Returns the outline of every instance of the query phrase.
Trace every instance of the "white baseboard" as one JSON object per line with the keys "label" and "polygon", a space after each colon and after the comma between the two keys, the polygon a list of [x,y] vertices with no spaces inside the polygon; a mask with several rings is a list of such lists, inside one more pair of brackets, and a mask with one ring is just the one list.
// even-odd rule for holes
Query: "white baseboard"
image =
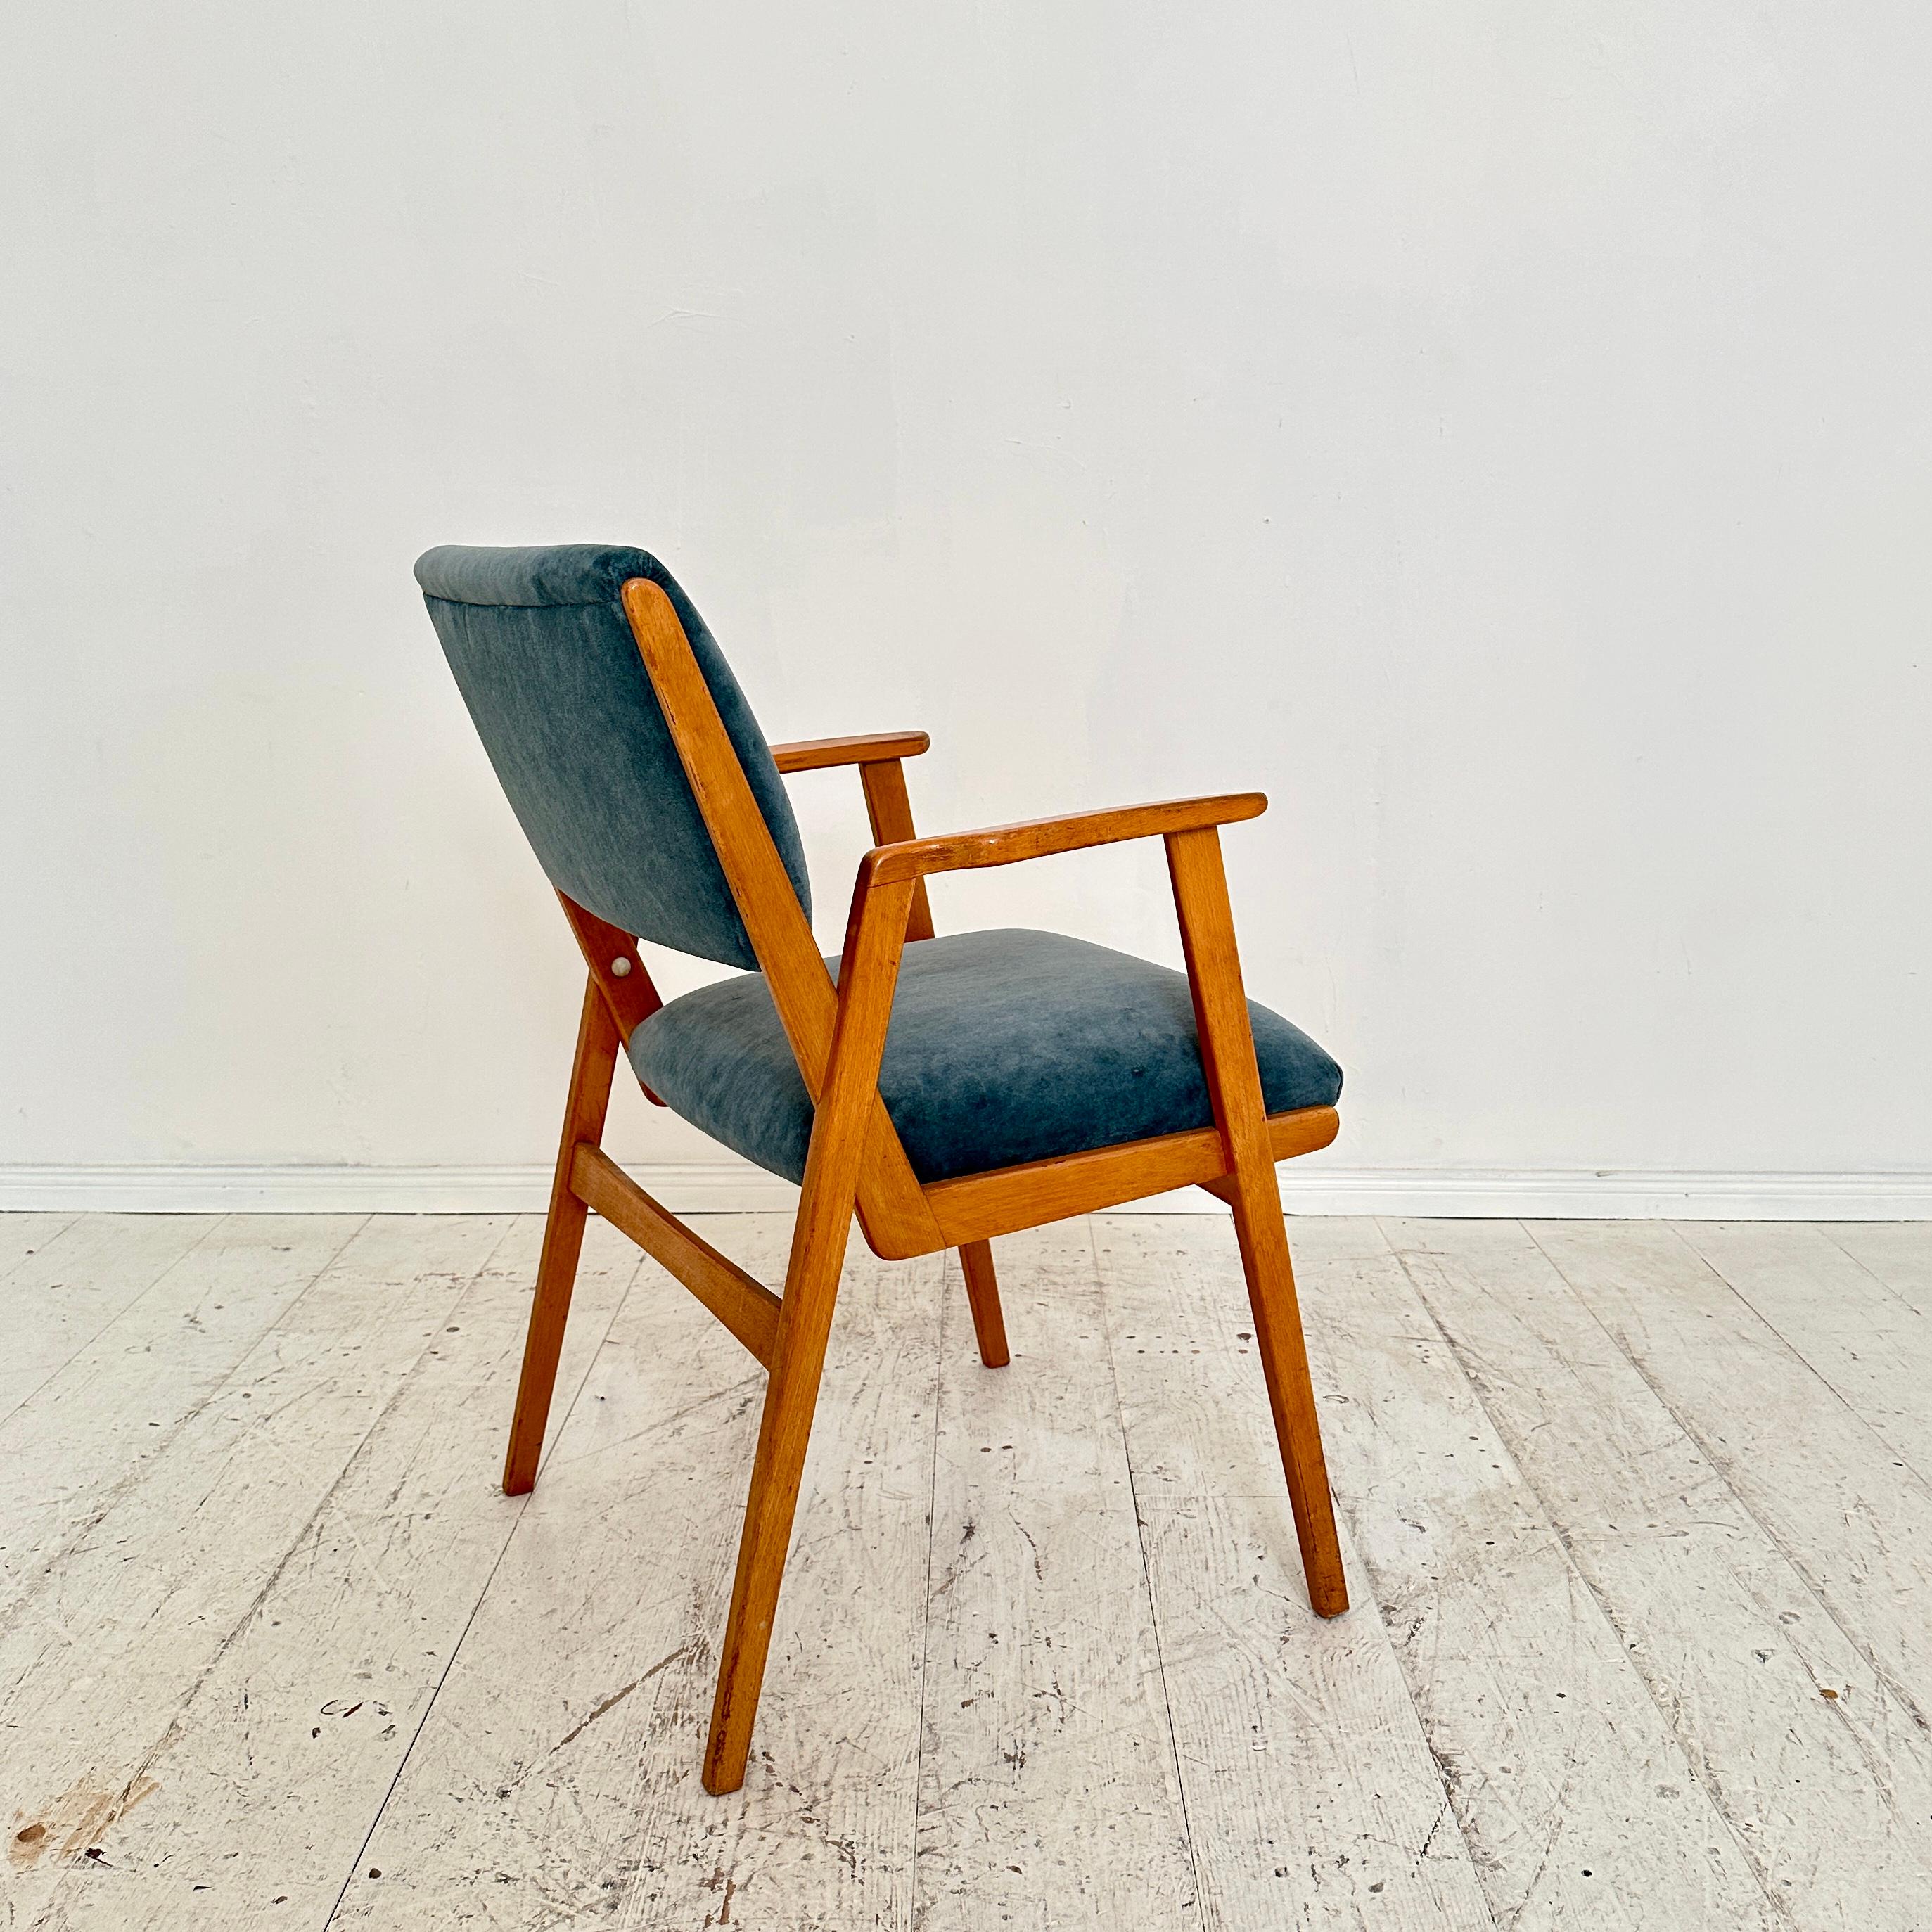
{"label": "white baseboard", "polygon": [[[1747,1173],[1531,1169],[1349,1168],[1295,1164],[1281,1171],[1282,1198],[1290,1213],[1468,1217],[1809,1220],[1932,1220],[1932,1173]],[[548,1198],[550,1169],[535,1166],[451,1166],[188,1165],[0,1166],[0,1211],[455,1213],[542,1211]],[[676,1213],[790,1210],[796,1189],[740,1161],[640,1165],[632,1169],[640,1184]],[[1120,1211],[1226,1211],[1202,1190],[1185,1190]]]}
{"label": "white baseboard", "polygon": [[1280,1174],[1283,1201],[1291,1213],[1480,1218],[1825,1221],[1932,1220],[1932,1173],[1674,1172],[1636,1170],[1336,1168],[1298,1172],[1288,1166]]}
{"label": "white baseboard", "polygon": [[[156,1165],[150,1166],[0,1168],[0,1210],[160,1212],[388,1213],[431,1214],[543,1212],[552,1183],[548,1165],[448,1166]],[[676,1213],[790,1210],[798,1198],[796,1188],[745,1162],[638,1165],[628,1169],[646,1189]]]}

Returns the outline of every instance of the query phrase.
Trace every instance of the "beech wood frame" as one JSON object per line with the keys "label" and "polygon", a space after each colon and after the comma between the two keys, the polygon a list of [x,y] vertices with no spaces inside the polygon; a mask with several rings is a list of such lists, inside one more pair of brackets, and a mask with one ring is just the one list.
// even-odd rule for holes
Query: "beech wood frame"
{"label": "beech wood frame", "polygon": [[[859,867],[835,986],[674,608],[658,586],[636,578],[621,593],[636,641],[816,1112],[783,1294],[775,1294],[667,1212],[605,1154],[600,1144],[617,1057],[634,1029],[663,1004],[632,938],[559,893],[588,968],[588,979],[502,1484],[513,1496],[534,1486],[586,1214],[602,1213],[680,1280],[769,1372],[703,1773],[706,1790],[728,1793],[742,1785],[847,1238],[854,1215],[874,1252],[896,1259],[958,1248],[982,1362],[998,1368],[1010,1359],[989,1241],[998,1235],[1195,1184],[1231,1204],[1312,1605],[1324,1618],[1342,1612],[1348,1600],[1274,1163],[1328,1144],[1340,1126],[1332,1108],[1265,1115],[1222,861],[1217,828],[1262,813],[1265,798],[1245,793],[1096,812],[926,838],[916,837],[901,760],[928,748],[923,731],[825,740],[773,747],[781,773],[856,765],[876,844]],[[922,1186],[914,1174],[877,1087],[903,947],[933,936],[926,878],[1153,836],[1164,838],[1215,1125]]]}

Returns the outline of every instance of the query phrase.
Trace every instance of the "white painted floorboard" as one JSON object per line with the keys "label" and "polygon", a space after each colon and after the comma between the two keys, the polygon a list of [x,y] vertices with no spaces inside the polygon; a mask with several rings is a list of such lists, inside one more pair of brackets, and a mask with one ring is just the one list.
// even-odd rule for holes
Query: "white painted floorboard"
{"label": "white painted floorboard", "polygon": [[1470,1854],[1345,1520],[1342,1526],[1352,1603],[1359,1613],[1324,1622],[1309,1609],[1276,1448],[1268,1425],[1262,1378],[1231,1224],[1220,1217],[1119,1217],[1095,1222],[1109,1340],[1205,1924],[1224,1932],[1263,1924],[1487,1929],[1493,1922]]}
{"label": "white painted floorboard", "polygon": [[1679,1224],[1678,1234],[1766,1323],[1779,1334],[1922,1479],[1932,1479],[1932,1320],[1819,1227],[1792,1227],[1778,1239],[1763,1224]]}
{"label": "white painted floorboard", "polygon": [[1011,1366],[992,1372],[979,1364],[962,1281],[949,1268],[926,1640],[916,1923],[926,1932],[1010,1925],[1030,1932],[1128,1924],[1164,1932],[1202,1924],[1092,1244],[1083,1225],[1029,1232],[1000,1244]]}
{"label": "white painted floorboard", "polygon": [[58,1218],[35,1216],[39,1239],[8,1239],[0,1244],[0,1257],[13,1256],[15,1264],[0,1281],[9,1309],[32,1310],[33,1319],[10,1324],[0,1358],[0,1418],[9,1414],[100,1334],[218,1225],[219,1216],[79,1216],[58,1229],[45,1225]]}
{"label": "white painted floorboard", "polygon": [[19,1213],[0,1215],[0,1288],[16,1268],[68,1227],[76,1217],[74,1214],[53,1213]]}
{"label": "white painted floorboard", "polygon": [[213,1230],[0,1424],[0,1621],[8,1618],[37,1577],[107,1513],[181,1427],[197,1414],[227,1376],[360,1228],[364,1216],[232,1216]]}
{"label": "white painted floorboard", "polygon": [[[1932,1744],[1724,1480],[1717,1468],[1520,1227],[1508,1222],[1441,1222],[1388,1224],[1405,1267],[1697,1774],[1713,1793],[1767,1892],[1804,1925],[1904,1932],[1927,1924],[1932,1882]],[[1781,1230],[1797,1256],[1812,1253],[1810,1228]]]}
{"label": "white painted floorboard", "polygon": [[[1309,1612],[1232,1231],[1223,1216],[1097,1217],[998,1243],[1013,1364],[980,1366],[956,1262],[882,1264],[852,1244],[746,1790],[712,1799],[697,1779],[763,1372],[656,1265],[592,1223],[537,1491],[512,1501],[496,1485],[541,1227],[533,1217],[0,1216],[0,1927],[5,1932],[554,1927],[918,1932],[1932,1932],[1932,1232],[1923,1226],[1297,1220],[1291,1225],[1355,1608],[1325,1624]],[[705,1232],[764,1281],[782,1283],[787,1220],[710,1216]]]}

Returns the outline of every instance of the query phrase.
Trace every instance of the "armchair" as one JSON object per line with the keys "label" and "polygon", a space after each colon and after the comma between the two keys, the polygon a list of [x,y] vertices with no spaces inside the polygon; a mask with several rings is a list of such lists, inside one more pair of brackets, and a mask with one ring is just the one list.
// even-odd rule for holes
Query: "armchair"
{"label": "armchair", "polygon": [[[434,550],[416,566],[430,614],[486,747],[577,936],[589,976],[503,1481],[511,1494],[532,1486],[586,1214],[602,1212],[674,1274],[769,1372],[703,1774],[707,1790],[727,1792],[742,1784],[850,1225],[888,1259],[958,1250],[982,1363],[1003,1369],[1010,1357],[990,1242],[1003,1234],[1194,1184],[1231,1205],[1312,1608],[1332,1617],[1348,1603],[1274,1163],[1333,1140],[1340,1071],[1308,1036],[1244,996],[1219,831],[1261,814],[1257,792],[1135,806],[924,838],[916,836],[902,761],[928,748],[919,730],[766,746],[708,629],[662,566],[642,551],[584,546],[538,550]],[[935,938],[927,878],[1152,836],[1164,840],[1186,974],[1051,934],[1007,932]],[[776,1295],[652,1201],[599,1144],[620,1049],[650,1096],[802,1189],[783,1294]],[[856,765],[875,842],[859,866],[839,959],[820,956],[785,775]],[[666,1004],[650,982],[633,934],[746,970]]]}

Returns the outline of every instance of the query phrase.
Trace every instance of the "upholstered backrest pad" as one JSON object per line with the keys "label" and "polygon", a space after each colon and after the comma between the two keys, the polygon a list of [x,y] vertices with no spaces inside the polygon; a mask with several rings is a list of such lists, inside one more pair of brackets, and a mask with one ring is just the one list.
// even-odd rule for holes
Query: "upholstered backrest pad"
{"label": "upholstered backrest pad", "polygon": [[754,969],[758,963],[619,599],[623,583],[642,577],[663,589],[679,617],[807,916],[810,891],[798,829],[768,745],[731,671],[699,614],[665,568],[644,550],[611,545],[520,548],[438,548],[418,559],[415,573],[455,678],[503,788],[549,878],[569,897],[624,932],[730,965]]}

